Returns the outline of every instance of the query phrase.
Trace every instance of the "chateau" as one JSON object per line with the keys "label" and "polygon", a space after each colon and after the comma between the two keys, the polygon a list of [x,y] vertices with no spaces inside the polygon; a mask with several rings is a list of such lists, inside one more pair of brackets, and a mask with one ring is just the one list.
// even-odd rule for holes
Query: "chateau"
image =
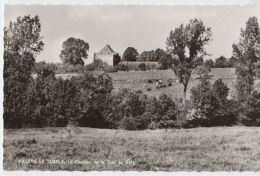
{"label": "chateau", "polygon": [[113,50],[110,46],[111,45],[106,45],[104,48],[99,51],[95,53],[94,54],[94,60],[97,59],[99,59],[111,66],[113,66],[117,65],[120,61],[120,57],[118,53]]}

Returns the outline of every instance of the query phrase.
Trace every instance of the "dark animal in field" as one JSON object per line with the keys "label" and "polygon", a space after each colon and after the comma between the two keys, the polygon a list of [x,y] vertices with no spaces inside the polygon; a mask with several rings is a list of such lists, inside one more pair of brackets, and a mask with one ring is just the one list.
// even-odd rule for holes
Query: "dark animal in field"
{"label": "dark animal in field", "polygon": [[150,91],[153,89],[150,87],[145,90]]}

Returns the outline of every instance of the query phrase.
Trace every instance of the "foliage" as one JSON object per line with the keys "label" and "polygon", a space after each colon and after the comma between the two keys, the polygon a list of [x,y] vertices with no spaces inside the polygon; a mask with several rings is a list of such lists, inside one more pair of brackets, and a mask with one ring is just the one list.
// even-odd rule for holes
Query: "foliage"
{"label": "foliage", "polygon": [[167,53],[163,50],[159,48],[158,48],[154,51],[155,50],[148,51],[144,51],[139,55],[138,60],[139,61],[154,62],[158,62],[162,59],[166,59],[166,57]]}
{"label": "foliage", "polygon": [[216,97],[212,94],[210,82],[206,80],[202,80],[201,83],[195,88],[194,86],[191,90],[191,100],[193,107],[192,111],[190,115],[189,120],[191,120],[193,125],[197,126],[198,125],[207,126],[208,121],[212,120],[207,118],[213,118],[214,111],[217,106],[217,101]]}
{"label": "foliage", "polygon": [[139,69],[142,71],[146,71],[146,67],[145,63],[140,63],[139,65]]}
{"label": "foliage", "polygon": [[42,71],[43,69],[47,69],[52,71],[56,73],[59,71],[59,66],[57,64],[53,63],[47,63],[44,61],[42,61],[38,63],[35,63],[34,68],[33,66],[32,72],[37,74],[37,73]]}
{"label": "foliage", "polygon": [[41,28],[40,20],[38,16],[37,15],[31,19],[30,15],[28,16],[20,17],[20,16],[17,18],[15,22],[10,22],[8,28],[4,28],[4,48],[5,52],[9,52],[11,54],[15,53],[23,56],[29,53],[33,55],[34,56],[43,50],[44,43],[42,41],[43,37],[40,36]]}
{"label": "foliage", "polygon": [[155,50],[148,51],[144,51],[139,55],[138,60],[139,61],[153,62],[157,62],[163,58],[164,58],[166,54],[165,51],[159,48],[158,48],[154,51]]}
{"label": "foliage", "polygon": [[224,68],[228,67],[228,63],[227,59],[223,56],[220,57],[215,60],[215,68]]}
{"label": "foliage", "polygon": [[125,61],[137,61],[137,58],[139,54],[136,49],[132,47],[129,47],[124,51],[122,60]]}
{"label": "foliage", "polygon": [[206,54],[204,48],[204,47],[211,39],[212,34],[211,32],[211,28],[206,28],[201,20],[193,19],[185,26],[182,24],[177,28],[173,31],[171,31],[169,36],[166,41],[167,49],[168,53],[173,57],[174,56],[173,66],[173,70],[175,74],[184,87],[183,91],[184,95],[184,100],[186,100],[186,94],[187,88],[190,78],[192,71],[194,68],[196,59]]}
{"label": "foliage", "polygon": [[92,72],[96,71],[96,72],[100,73],[104,71],[106,66],[108,66],[108,64],[103,62],[101,59],[95,59],[94,62],[85,66],[85,70],[88,71]]}
{"label": "foliage", "polygon": [[41,27],[40,21],[38,15],[32,18],[30,16],[18,17],[15,22],[10,22],[9,27],[4,29],[4,74],[3,72],[4,80],[4,126],[10,128],[16,128],[22,126],[22,122],[27,120],[25,114],[27,113],[26,104],[26,91],[30,83],[31,79],[31,72],[35,63],[35,56],[43,49],[43,45],[42,38],[40,35]]}
{"label": "foliage", "polygon": [[198,86],[191,89],[191,97],[192,109],[188,115],[188,119],[193,126],[209,126],[228,125],[232,125],[236,123],[236,103],[233,101],[227,99],[229,89],[227,87],[223,82],[222,79],[216,80],[212,87],[210,82],[203,78]]}
{"label": "foliage", "polygon": [[140,62],[136,61],[138,62],[122,62],[118,65],[115,68],[119,71],[128,71],[132,70],[137,71],[141,70],[142,71],[151,70],[155,70],[159,67],[158,66],[157,62]]}
{"label": "foliage", "polygon": [[114,67],[109,65],[105,62],[104,62],[100,59],[95,59],[94,62],[85,66],[85,70],[88,72],[90,72],[94,73],[94,72],[98,73],[107,72],[107,73],[116,72],[118,71],[118,65]]}
{"label": "foliage", "polygon": [[156,61],[155,58],[155,51],[153,50],[151,51],[144,51],[139,55],[138,60],[139,61]]}
{"label": "foliage", "polygon": [[210,60],[206,60],[204,64],[206,66],[212,68],[214,68],[215,63],[214,62],[212,59],[208,59]]}
{"label": "foliage", "polygon": [[224,56],[220,56],[222,57],[217,58],[215,62],[215,68],[232,68],[236,67],[237,63],[237,59],[233,56],[230,58],[225,58]]}
{"label": "foliage", "polygon": [[228,67],[233,68],[235,68],[237,64],[237,60],[233,55],[232,57],[228,59]]}
{"label": "foliage", "polygon": [[250,17],[246,23],[246,28],[241,30],[240,38],[240,42],[237,44],[233,44],[233,54],[237,59],[236,71],[237,79],[236,89],[237,91],[237,98],[240,104],[240,112],[239,117],[241,123],[246,125],[250,124],[254,124],[256,120],[256,116],[252,116],[249,114],[254,114],[255,108],[251,105],[255,101],[260,101],[253,97],[254,89],[254,78],[256,75],[256,69],[255,65],[260,59],[260,39],[259,26],[258,21],[256,17]]}
{"label": "foliage", "polygon": [[150,122],[149,128],[153,129],[158,128],[167,128],[174,127],[174,123],[176,120],[176,116],[177,116],[176,112],[176,107],[175,103],[169,96],[165,94],[161,94],[158,100],[155,98],[150,98],[149,102],[148,102],[146,111],[144,115],[150,117],[151,124]]}
{"label": "foliage", "polygon": [[116,67],[118,70],[119,71],[128,71],[128,65],[126,64],[121,64],[121,63],[116,66]]}
{"label": "foliage", "polygon": [[176,107],[174,101],[170,97],[165,94],[163,94],[157,99],[153,97],[149,98],[140,91],[134,91],[127,89],[122,89],[117,93],[111,94],[108,98],[107,96],[105,103],[108,106],[104,106],[103,116],[105,117],[109,128],[119,128],[131,130],[138,130],[150,128],[154,129],[155,128],[165,128],[174,127],[174,123],[176,120]]}
{"label": "foliage", "polygon": [[71,37],[64,41],[62,45],[62,49],[60,55],[61,60],[66,64],[77,65],[77,64],[84,65],[84,59],[86,59],[88,58],[89,44],[83,40],[79,39],[76,39],[72,37]]}
{"label": "foliage", "polygon": [[208,73],[211,71],[211,68],[207,66],[203,65],[200,65],[202,66],[199,66],[194,70],[196,74],[198,74],[200,79],[204,79],[209,77]]}
{"label": "foliage", "polygon": [[[25,106],[28,111],[26,115],[30,123],[26,124],[31,126],[32,127],[54,126],[54,119],[52,113],[53,115],[53,100],[54,102],[53,96],[54,86],[53,88],[54,82],[54,73],[47,69],[43,69],[38,75],[36,80],[33,80],[27,90],[26,95],[26,106]],[[23,122],[24,126],[26,123]]]}
{"label": "foliage", "polygon": [[117,93],[115,93],[111,95],[106,99],[106,103],[107,107],[102,109],[106,110],[104,111],[108,124],[110,128],[114,128],[133,129],[131,130],[140,129],[144,129],[147,127],[147,123],[145,119],[140,116],[145,112],[147,96],[143,94],[139,91],[133,91],[126,89],[122,89]]}
{"label": "foliage", "polygon": [[195,63],[195,67],[202,66],[204,65],[204,61],[203,57],[200,57],[196,59]]}
{"label": "foliage", "polygon": [[34,60],[34,58],[30,55],[26,55],[22,56],[18,54],[11,54],[5,50],[4,55],[4,71],[3,75],[4,79],[4,126],[7,127],[12,128],[21,127],[21,123],[25,118],[23,115],[26,111],[25,107],[24,109],[25,104],[26,90],[29,84],[31,79],[30,70],[32,68],[32,64]]}
{"label": "foliage", "polygon": [[173,63],[173,59],[172,59],[170,54],[166,53],[165,51],[161,49],[158,49],[154,52],[156,52],[156,55],[158,55],[158,62],[160,65],[159,69],[164,70],[172,68]]}
{"label": "foliage", "polygon": [[[78,126],[97,127],[101,128],[106,126],[105,120],[102,114],[104,104],[103,103],[103,98],[109,95],[113,88],[111,78],[104,74],[93,75],[91,74],[86,74],[65,80],[60,78],[56,79],[54,72],[47,67],[43,67],[38,73],[36,79],[32,80],[26,88],[24,94],[21,95],[21,91],[17,91],[17,97],[24,103],[20,103],[21,111],[16,111],[16,114],[11,114],[12,109],[8,109],[5,111],[9,117],[5,121],[5,128],[26,127],[67,126],[69,124],[73,124]],[[12,104],[7,104],[5,108],[16,107]],[[12,119],[13,116],[21,118],[19,119]],[[13,86],[17,90],[18,86]],[[15,96],[16,94],[13,93],[10,95]]]}

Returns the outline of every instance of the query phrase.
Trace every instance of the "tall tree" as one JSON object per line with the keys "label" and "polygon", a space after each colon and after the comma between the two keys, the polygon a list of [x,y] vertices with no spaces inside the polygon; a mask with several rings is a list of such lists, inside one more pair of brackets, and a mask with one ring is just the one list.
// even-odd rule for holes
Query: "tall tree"
{"label": "tall tree", "polygon": [[228,59],[228,66],[232,68],[235,67],[236,67],[237,61],[237,60],[233,55],[232,57]]}
{"label": "tall tree", "polygon": [[220,57],[215,60],[215,68],[224,68],[228,67],[228,63],[226,58],[223,56]]}
{"label": "tall tree", "polygon": [[158,61],[156,59],[156,55],[154,50],[150,51],[143,51],[138,58],[138,61],[149,61],[147,62]]}
{"label": "tall tree", "polygon": [[214,61],[211,59],[205,61],[205,66],[212,68],[214,68]]}
{"label": "tall tree", "polygon": [[31,76],[31,72],[35,63],[35,57],[39,52],[43,50],[44,45],[42,41],[42,37],[40,36],[41,26],[40,21],[38,15],[32,18],[30,16],[18,17],[15,22],[10,22],[9,26],[4,28],[4,96],[4,123],[5,127],[10,127],[12,128],[21,127],[26,114],[25,103],[26,95],[26,91],[29,85]]}
{"label": "tall tree", "polygon": [[173,63],[173,59],[172,59],[170,54],[167,53],[163,50],[159,48],[157,49],[156,49],[155,53],[156,55],[156,59],[160,65],[160,69],[164,69],[163,70],[171,68]]}
{"label": "tall tree", "polygon": [[256,17],[250,17],[246,23],[246,28],[241,30],[240,39],[238,44],[233,44],[233,54],[237,59],[236,71],[237,79],[236,89],[237,91],[237,96],[241,106],[240,105],[241,110],[240,119],[242,123],[248,123],[248,121],[255,120],[250,118],[250,114],[252,114],[253,108],[252,104],[253,100],[254,82],[254,78],[256,74],[256,64],[260,59],[260,34],[259,25],[258,21]]}
{"label": "tall tree", "polygon": [[133,47],[129,47],[124,51],[123,56],[123,60],[126,61],[137,61],[137,58],[139,55],[138,51],[134,48]]}
{"label": "tall tree", "polygon": [[158,48],[155,50],[155,55],[156,61],[158,61],[164,57],[166,57],[164,56],[168,54],[162,49]]}
{"label": "tall tree", "polygon": [[63,62],[64,63],[74,65],[81,64],[79,65],[84,65],[84,59],[86,59],[88,58],[89,44],[83,40],[79,39],[76,39],[72,37],[69,38],[63,42],[62,47],[63,49],[61,50],[60,57]]}
{"label": "tall tree", "polygon": [[197,19],[192,19],[185,27],[182,23],[177,29],[176,27],[174,31],[171,31],[169,36],[167,39],[166,44],[168,53],[172,55],[173,61],[173,70],[175,74],[184,87],[183,92],[184,102],[185,104],[187,87],[189,82],[192,71],[195,67],[196,59],[206,54],[204,47],[211,39],[212,34],[211,32],[211,28],[207,28],[202,21]]}

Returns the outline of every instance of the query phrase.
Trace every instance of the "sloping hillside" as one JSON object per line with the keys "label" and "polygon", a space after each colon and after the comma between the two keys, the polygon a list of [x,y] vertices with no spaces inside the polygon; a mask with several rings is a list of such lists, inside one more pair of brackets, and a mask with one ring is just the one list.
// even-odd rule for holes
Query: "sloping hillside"
{"label": "sloping hillside", "polygon": [[[181,98],[183,90],[183,84],[179,83],[177,78],[172,70],[155,70],[153,71],[140,71],[124,72],[110,73],[109,76],[113,79],[114,83],[114,87],[115,91],[122,88],[129,88],[135,90],[142,90],[146,94],[150,96],[154,96],[158,97],[160,94],[165,93],[169,95],[174,98]],[[230,90],[229,93],[229,98],[235,94],[234,86],[236,81],[235,68],[213,68],[209,74],[211,76],[210,83],[214,83],[217,79],[222,78],[224,83],[227,85]],[[199,75],[193,72],[188,86],[187,95],[188,100],[190,96],[190,91],[192,87],[199,85]],[[155,80],[161,80],[165,83],[168,81],[172,82],[172,86],[169,86],[158,89],[156,87]],[[153,80],[153,83],[148,83],[148,80]],[[144,84],[148,84],[146,89],[144,88]],[[149,91],[146,90],[148,88],[152,89]]]}
{"label": "sloping hillside", "polygon": [[153,80],[158,79],[176,79],[176,77],[172,70],[153,70],[149,71],[137,71],[121,72],[109,73],[109,75],[113,80],[117,82],[118,81],[124,81],[128,82],[135,81],[139,81],[137,80],[144,81],[149,79]]}
{"label": "sloping hillside", "polygon": [[[177,78],[172,70],[154,70],[150,71],[137,71],[121,72],[109,73],[109,76],[115,81],[121,81],[126,80],[124,81],[142,80],[146,80],[150,79],[153,80],[157,79],[168,80],[176,80]],[[233,79],[236,77],[234,68],[213,68],[209,74],[213,76],[213,79],[220,79],[218,78],[227,79]],[[191,79],[195,79],[199,76],[195,73],[192,73]]]}

